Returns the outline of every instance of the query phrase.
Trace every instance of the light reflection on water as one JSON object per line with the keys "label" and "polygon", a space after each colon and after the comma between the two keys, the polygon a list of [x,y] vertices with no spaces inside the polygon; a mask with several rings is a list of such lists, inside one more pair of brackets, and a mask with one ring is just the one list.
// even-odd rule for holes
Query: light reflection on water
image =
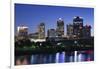
{"label": "light reflection on water", "polygon": [[60,52],[53,54],[38,54],[28,55],[20,56],[16,56],[15,60],[15,64],[17,65],[21,65],[34,64],[40,64],[53,63],[60,63],[71,62],[75,62],[88,61],[93,61],[94,59],[94,52],[92,51],[76,51],[72,52]]}

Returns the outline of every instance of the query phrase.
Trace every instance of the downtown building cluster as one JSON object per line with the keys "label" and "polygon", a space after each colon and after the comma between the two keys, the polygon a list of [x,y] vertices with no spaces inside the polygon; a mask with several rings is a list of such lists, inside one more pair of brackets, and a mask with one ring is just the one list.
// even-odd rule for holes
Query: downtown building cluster
{"label": "downtown building cluster", "polygon": [[[59,18],[57,21],[57,25],[56,29],[52,28],[47,30],[46,32],[45,27],[45,23],[40,23],[37,28],[38,29],[37,32],[33,33],[28,33],[28,27],[26,26],[21,26],[17,27],[17,36],[21,38],[22,37],[27,37],[35,39],[45,39],[46,37],[51,38],[58,38],[58,37],[70,39],[79,38],[87,38],[91,37],[91,26],[89,25],[83,25],[83,18],[78,16],[77,16],[73,18],[73,23],[69,24],[66,25],[66,29],[64,26],[64,20],[63,22],[62,18]],[[66,30],[66,35],[65,32],[65,28]]]}

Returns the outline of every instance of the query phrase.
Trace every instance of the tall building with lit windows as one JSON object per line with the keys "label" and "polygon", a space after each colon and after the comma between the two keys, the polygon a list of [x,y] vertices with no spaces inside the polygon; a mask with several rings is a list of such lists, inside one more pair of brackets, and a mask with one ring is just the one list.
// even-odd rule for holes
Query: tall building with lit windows
{"label": "tall building with lit windows", "polygon": [[83,37],[83,18],[78,16],[76,16],[75,18],[74,16],[73,23],[73,29],[74,27],[73,32],[74,36],[76,36],[76,38],[80,38]]}
{"label": "tall building with lit windows", "polygon": [[84,38],[88,38],[91,37],[91,26],[89,25],[85,25],[83,28],[83,36]]}
{"label": "tall building with lit windows", "polygon": [[67,32],[66,30],[67,33],[65,34],[69,37],[73,37],[73,25],[71,24],[67,24],[66,26],[67,30],[66,28]]}
{"label": "tall building with lit windows", "polygon": [[40,39],[44,39],[45,37],[45,24],[44,23],[40,23],[38,26],[38,38]]}
{"label": "tall building with lit windows", "polygon": [[59,18],[57,22],[57,26],[56,30],[57,34],[58,37],[62,37],[64,34],[64,20],[63,22],[62,18]]}
{"label": "tall building with lit windows", "polygon": [[47,34],[47,35],[49,38],[53,38],[56,37],[56,30],[54,29],[48,29]]}

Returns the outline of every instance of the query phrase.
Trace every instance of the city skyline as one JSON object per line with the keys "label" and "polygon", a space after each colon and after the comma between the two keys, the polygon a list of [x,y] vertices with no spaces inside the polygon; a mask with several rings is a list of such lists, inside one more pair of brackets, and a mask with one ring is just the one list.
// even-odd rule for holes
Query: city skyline
{"label": "city skyline", "polygon": [[[45,24],[46,29],[45,29],[47,33],[48,28],[49,29],[53,29],[51,28],[56,29],[57,27],[57,20],[60,18],[64,19],[63,20],[65,25],[63,26],[65,27],[64,32],[65,30],[64,34],[66,34],[66,24],[70,24],[71,23],[72,25],[74,16],[79,16],[83,17],[84,22],[83,23],[84,25],[87,24],[92,26],[92,34],[93,36],[94,28],[93,26],[94,22],[93,24],[94,20],[94,14],[93,16],[94,9],[92,8],[72,7],[57,6],[53,6],[39,5],[30,5],[26,4],[28,5],[24,4],[15,4],[15,29],[17,26],[24,25],[29,27],[29,33],[35,33],[37,30],[37,26],[42,22],[46,23]],[[41,9],[41,13],[40,11]]]}

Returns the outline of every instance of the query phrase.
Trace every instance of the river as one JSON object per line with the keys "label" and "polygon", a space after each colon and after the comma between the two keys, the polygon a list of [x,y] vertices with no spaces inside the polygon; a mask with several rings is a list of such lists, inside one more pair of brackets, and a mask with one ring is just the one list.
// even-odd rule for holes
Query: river
{"label": "river", "polygon": [[35,54],[29,55],[15,56],[15,65],[22,65],[37,64],[41,64],[56,63],[61,63],[74,62],[78,62],[89,61],[93,61],[94,59],[94,51],[90,50],[86,51],[80,51],[66,52],[62,51],[64,52],[59,52],[52,54]]}

